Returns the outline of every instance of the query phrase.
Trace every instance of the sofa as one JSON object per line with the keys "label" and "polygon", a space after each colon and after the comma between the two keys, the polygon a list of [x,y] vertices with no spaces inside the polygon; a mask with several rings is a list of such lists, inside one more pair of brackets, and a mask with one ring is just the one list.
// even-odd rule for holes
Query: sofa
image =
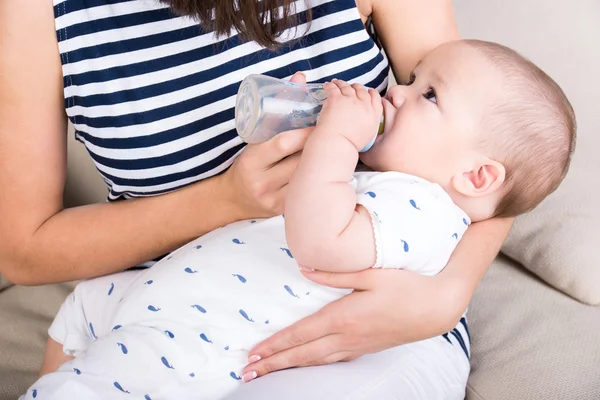
{"label": "sofa", "polygon": [[[472,341],[472,370],[467,390],[468,400],[527,400],[600,399],[600,202],[600,44],[600,0],[454,0],[456,13],[462,37],[497,41],[516,49],[546,70],[564,89],[575,109],[579,126],[579,138],[570,173],[561,187],[534,211],[517,219],[507,241],[475,293],[469,312]],[[14,400],[34,381],[42,359],[47,329],[62,301],[73,288],[74,282],[36,287],[23,287],[12,285],[0,276],[0,400]],[[68,175],[64,198],[66,208],[105,200],[106,189],[83,147],[73,140],[73,131],[68,132]]]}

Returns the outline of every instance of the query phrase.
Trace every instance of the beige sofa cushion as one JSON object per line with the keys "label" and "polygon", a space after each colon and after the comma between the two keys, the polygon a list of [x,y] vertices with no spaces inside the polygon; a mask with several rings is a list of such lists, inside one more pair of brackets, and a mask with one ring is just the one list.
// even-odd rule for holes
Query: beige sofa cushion
{"label": "beige sofa cushion", "polygon": [[596,0],[579,0],[574,2],[539,0],[508,0],[502,1],[454,0],[462,35],[500,42],[517,50],[540,66],[560,84],[574,106],[579,126],[579,138],[570,173],[559,190],[534,211],[517,219],[511,233],[502,250],[552,286],[587,304],[600,304],[600,254],[597,249],[600,242],[600,180],[597,175],[600,169],[600,81],[597,77],[600,63],[600,3]]}
{"label": "beige sofa cushion", "polygon": [[40,367],[47,338],[47,330],[64,299],[74,289],[74,283],[66,283],[36,287],[30,287],[12,286],[0,292],[0,400],[13,400],[23,393],[35,380]]}
{"label": "beige sofa cushion", "polygon": [[500,257],[490,269],[475,293],[468,315],[472,341],[472,370],[469,382],[467,400],[511,399],[526,400],[595,400],[600,399],[600,341],[597,334],[600,330],[600,307],[586,306],[552,288],[505,257]]}
{"label": "beige sofa cushion", "polygon": [[11,284],[11,283],[3,277],[4,276],[0,274],[0,292],[5,289],[12,285]]}

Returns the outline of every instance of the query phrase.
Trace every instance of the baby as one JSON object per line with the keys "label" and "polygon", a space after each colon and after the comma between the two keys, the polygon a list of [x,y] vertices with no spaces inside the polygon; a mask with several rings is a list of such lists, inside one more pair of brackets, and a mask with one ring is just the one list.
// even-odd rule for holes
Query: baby
{"label": "baby", "polygon": [[[567,172],[575,137],[575,118],[569,102],[555,82],[533,64],[501,45],[478,41],[461,41],[444,44],[430,53],[415,69],[408,86],[393,86],[383,100],[376,91],[334,80],[324,86],[329,96],[290,183],[283,216],[262,220],[242,221],[220,228],[182,247],[150,269],[117,274],[81,283],[66,300],[48,333],[75,359],[64,364],[55,372],[41,377],[22,398],[55,399],[220,399],[237,389],[250,349],[260,341],[349,292],[320,286],[302,277],[297,265],[328,271],[355,271],[370,268],[403,268],[427,275],[439,274],[470,223],[494,217],[510,217],[529,211],[555,190]],[[401,346],[417,354],[420,359],[434,359],[447,364],[442,376],[424,363],[406,363],[399,390],[405,385],[430,398],[463,398],[469,370],[469,341],[464,318],[455,330],[439,337]],[[384,132],[360,159],[372,172],[354,172],[360,150],[371,140],[383,109],[385,116]]]}

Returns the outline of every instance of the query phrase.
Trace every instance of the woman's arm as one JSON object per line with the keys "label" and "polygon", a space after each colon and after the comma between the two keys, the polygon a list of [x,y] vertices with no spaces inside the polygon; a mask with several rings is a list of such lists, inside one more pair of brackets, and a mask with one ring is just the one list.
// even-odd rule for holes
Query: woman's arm
{"label": "woman's arm", "polygon": [[290,132],[262,145],[249,148],[227,173],[166,195],[108,204],[97,204],[64,210],[62,200],[66,169],[66,119],[64,110],[63,81],[55,30],[52,3],[46,0],[2,0],[0,4],[0,185],[0,273],[15,283],[30,285],[92,277],[118,271],[159,256],[214,228],[239,219],[274,215],[282,211],[283,188],[299,159],[295,155],[280,163],[281,159],[300,150],[306,137],[306,131]]}
{"label": "woman's arm", "polygon": [[[292,367],[316,365],[354,359],[365,354],[378,352],[398,345],[422,340],[442,334],[454,328],[467,307],[476,286],[497,253],[511,226],[511,219],[480,222],[470,226],[443,272],[431,277],[403,270],[385,269],[372,269],[351,273],[335,273],[302,271],[307,278],[317,283],[331,287],[356,289],[353,293],[327,305],[318,312],[281,331],[259,344],[249,352],[250,357],[258,355],[261,359],[248,365],[243,372],[245,376],[252,377],[254,371],[260,376],[275,371]],[[384,304],[395,304],[397,307],[385,307]]]}
{"label": "woman's arm", "polygon": [[404,83],[408,82],[410,74],[418,62],[429,52],[444,42],[460,39],[456,24],[451,0],[360,0],[356,2],[362,7],[361,13],[371,13],[372,19],[389,60],[393,71],[398,83]]}
{"label": "woman's arm", "polygon": [[451,296],[458,300],[454,306],[454,316],[449,323],[452,328],[456,321],[467,307],[477,286],[500,249],[510,230],[514,219],[510,218],[488,220],[476,223],[470,226],[454,251],[447,266],[441,271],[438,277],[445,285],[456,290],[456,296]]}

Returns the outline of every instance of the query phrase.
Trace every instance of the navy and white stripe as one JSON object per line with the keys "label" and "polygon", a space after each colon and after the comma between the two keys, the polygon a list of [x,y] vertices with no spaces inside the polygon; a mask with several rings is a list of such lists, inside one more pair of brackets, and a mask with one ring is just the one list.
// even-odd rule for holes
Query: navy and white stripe
{"label": "navy and white stripe", "polygon": [[212,32],[204,30],[193,19],[175,16],[169,8],[155,0],[54,0],[54,9],[64,80],[65,109],[76,130],[76,138],[84,144],[109,188],[109,201],[161,194],[222,172],[230,165],[244,146],[234,130],[234,101],[240,81],[249,74],[262,73],[285,79],[297,71],[304,71],[309,81],[323,82],[334,77],[376,88],[383,92],[387,85],[388,61],[364,28],[354,0],[310,0],[314,21],[306,24],[306,6],[303,0],[294,3],[300,24],[284,32],[281,40],[298,39],[276,51],[269,51],[252,42],[242,42],[233,30],[228,37],[215,37]]}
{"label": "navy and white stripe", "polygon": [[460,319],[459,323],[453,330],[442,335],[443,338],[451,344],[460,347],[463,351],[466,357],[470,359],[470,351],[471,339],[465,315]]}

